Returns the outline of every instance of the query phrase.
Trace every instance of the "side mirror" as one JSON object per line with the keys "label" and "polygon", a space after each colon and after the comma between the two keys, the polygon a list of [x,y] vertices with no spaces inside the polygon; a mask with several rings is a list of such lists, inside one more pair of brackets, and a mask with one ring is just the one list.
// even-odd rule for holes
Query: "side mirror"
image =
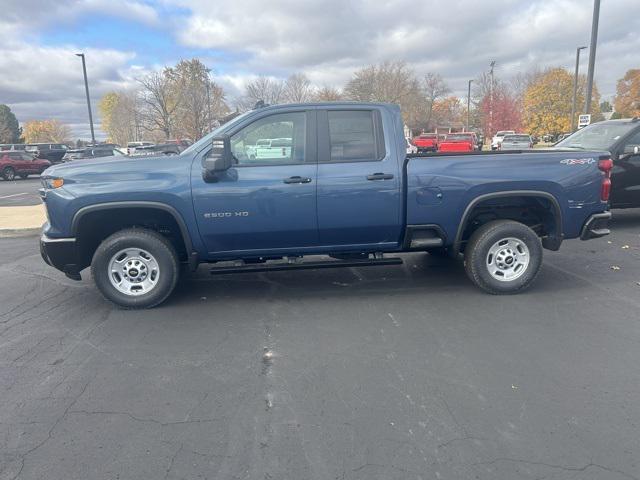
{"label": "side mirror", "polygon": [[217,181],[217,174],[227,170],[233,165],[233,156],[231,150],[230,137],[225,135],[226,136],[214,137],[212,140],[212,148],[208,156],[204,158],[202,162],[203,172],[203,179],[207,182],[213,182]]}

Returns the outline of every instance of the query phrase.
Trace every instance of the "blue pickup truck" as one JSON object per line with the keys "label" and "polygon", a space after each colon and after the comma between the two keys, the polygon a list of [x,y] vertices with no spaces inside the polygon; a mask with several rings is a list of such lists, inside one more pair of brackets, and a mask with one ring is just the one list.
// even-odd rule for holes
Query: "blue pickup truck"
{"label": "blue pickup truck", "polygon": [[[125,308],[148,308],[159,304],[171,294],[182,272],[210,262],[215,274],[306,268],[400,264],[402,252],[425,251],[436,255],[463,256],[468,277],[478,286],[491,294],[514,293],[529,287],[541,265],[543,248],[557,251],[564,239],[590,239],[608,234],[608,200],[612,162],[607,151],[531,151],[495,153],[472,152],[463,154],[407,155],[400,111],[396,105],[373,103],[322,103],[260,107],[235,118],[176,156],[145,158],[115,158],[54,166],[43,172],[41,195],[49,214],[40,243],[43,260],[78,281],[82,270],[90,266],[96,286],[107,299]],[[258,140],[279,139],[286,147],[269,149],[270,155],[253,155]]]}

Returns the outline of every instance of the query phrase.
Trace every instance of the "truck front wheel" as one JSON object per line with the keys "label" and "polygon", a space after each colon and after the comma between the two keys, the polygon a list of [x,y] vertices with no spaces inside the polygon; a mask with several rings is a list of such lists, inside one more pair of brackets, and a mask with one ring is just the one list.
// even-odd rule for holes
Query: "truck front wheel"
{"label": "truck front wheel", "polygon": [[536,233],[524,224],[509,220],[496,220],[483,225],[473,233],[465,249],[465,267],[468,277],[479,287],[490,294],[512,294],[524,290],[533,282],[539,271],[542,261],[542,249],[541,242]]}
{"label": "truck front wheel", "polygon": [[101,243],[94,253],[91,265],[91,269],[95,284],[106,299],[122,307],[131,309],[150,308],[162,303],[171,293],[175,287],[179,274],[178,257],[172,244],[164,237],[155,231],[137,228],[131,228],[114,233]]}

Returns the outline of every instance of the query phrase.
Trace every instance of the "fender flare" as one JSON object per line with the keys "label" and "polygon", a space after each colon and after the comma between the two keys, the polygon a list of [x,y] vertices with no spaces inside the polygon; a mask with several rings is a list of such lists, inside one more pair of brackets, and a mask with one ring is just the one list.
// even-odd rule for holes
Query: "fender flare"
{"label": "fender flare", "polygon": [[556,232],[554,236],[543,240],[543,246],[551,250],[558,250],[564,237],[563,230],[563,222],[562,211],[559,203],[556,197],[548,192],[532,190],[512,190],[485,194],[474,198],[467,206],[464,211],[454,240],[453,247],[455,252],[460,252],[462,237],[466,228],[471,213],[478,204],[484,201],[497,198],[520,197],[538,197],[550,201],[554,209],[554,213]]}
{"label": "fender flare", "polygon": [[170,214],[174,219],[178,226],[188,254],[190,256],[194,250],[190,235],[186,225],[180,213],[173,207],[165,203],[150,201],[120,201],[116,202],[109,202],[90,205],[81,208],[74,214],[71,225],[71,230],[74,237],[77,237],[78,229],[81,219],[87,214],[97,211],[128,208],[147,208],[161,210]]}

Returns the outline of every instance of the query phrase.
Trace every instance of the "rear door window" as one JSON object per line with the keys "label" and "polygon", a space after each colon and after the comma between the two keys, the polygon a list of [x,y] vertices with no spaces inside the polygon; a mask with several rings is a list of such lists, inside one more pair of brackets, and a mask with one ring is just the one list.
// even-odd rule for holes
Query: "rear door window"
{"label": "rear door window", "polygon": [[327,113],[328,117],[330,150],[330,162],[369,161],[381,160],[384,156],[384,143],[377,140],[382,136],[378,132],[376,115],[374,111],[368,110],[335,111],[330,109]]}

